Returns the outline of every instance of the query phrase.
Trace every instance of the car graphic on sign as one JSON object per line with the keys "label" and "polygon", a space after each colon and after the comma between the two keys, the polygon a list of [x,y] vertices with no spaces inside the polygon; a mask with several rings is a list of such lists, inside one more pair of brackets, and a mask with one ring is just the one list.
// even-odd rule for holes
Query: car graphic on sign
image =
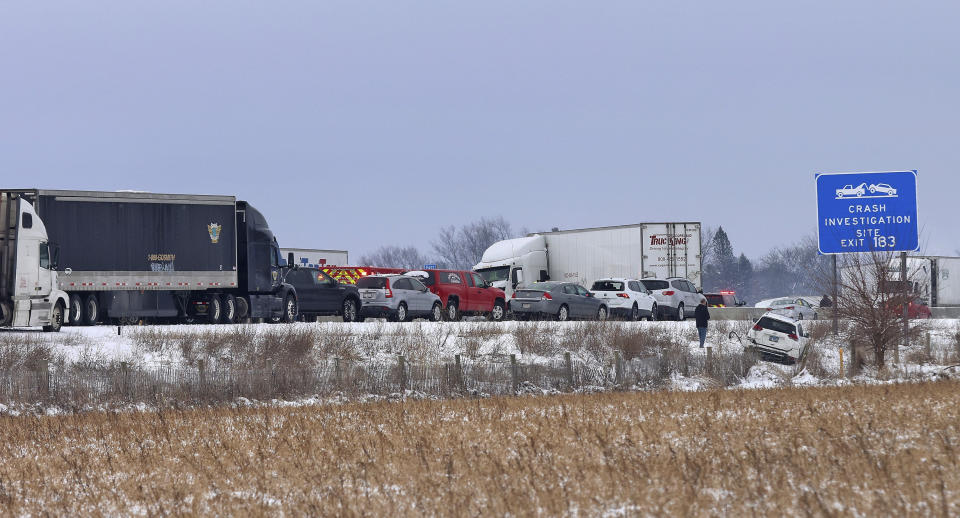
{"label": "car graphic on sign", "polygon": [[878,184],[871,184],[868,189],[871,194],[879,193],[884,194],[888,196],[897,196],[897,190],[888,184],[884,183],[880,183]]}
{"label": "car graphic on sign", "polygon": [[855,187],[850,184],[836,190],[836,198],[841,199],[849,197],[862,197],[867,191],[867,187],[866,183],[862,183]]}

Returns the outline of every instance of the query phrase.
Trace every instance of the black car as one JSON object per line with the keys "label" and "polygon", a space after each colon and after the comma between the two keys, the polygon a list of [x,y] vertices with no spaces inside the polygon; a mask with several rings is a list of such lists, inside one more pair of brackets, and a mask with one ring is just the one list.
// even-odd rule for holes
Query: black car
{"label": "black car", "polygon": [[361,303],[358,289],[353,285],[340,283],[322,271],[316,268],[296,267],[287,271],[284,280],[295,287],[299,308],[299,312],[302,317],[309,318],[326,315],[341,315],[344,322],[356,322],[364,320],[360,314]]}

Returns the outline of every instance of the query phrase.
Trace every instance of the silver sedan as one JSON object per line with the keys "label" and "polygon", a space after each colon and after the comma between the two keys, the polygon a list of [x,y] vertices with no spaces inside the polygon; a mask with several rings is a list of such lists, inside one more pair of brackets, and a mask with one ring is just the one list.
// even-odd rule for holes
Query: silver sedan
{"label": "silver sedan", "polygon": [[508,305],[518,320],[527,320],[533,318],[554,318],[560,321],[564,321],[576,318],[606,320],[608,312],[607,305],[583,287],[573,283],[551,282],[538,282],[516,290]]}

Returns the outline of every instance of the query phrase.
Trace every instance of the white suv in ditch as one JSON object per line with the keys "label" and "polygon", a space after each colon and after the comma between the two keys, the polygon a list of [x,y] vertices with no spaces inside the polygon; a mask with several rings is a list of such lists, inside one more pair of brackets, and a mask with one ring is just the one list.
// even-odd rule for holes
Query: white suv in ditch
{"label": "white suv in ditch", "polygon": [[746,348],[757,352],[765,359],[770,359],[790,364],[796,363],[805,354],[809,335],[804,331],[802,322],[780,314],[772,312],[766,312],[747,333],[747,339],[749,344]]}
{"label": "white suv in ditch", "polygon": [[648,320],[656,320],[658,316],[657,301],[650,292],[638,280],[622,278],[610,278],[595,281],[590,290],[596,298],[606,303],[610,316],[615,316],[625,317],[629,320],[636,321],[646,318]]}

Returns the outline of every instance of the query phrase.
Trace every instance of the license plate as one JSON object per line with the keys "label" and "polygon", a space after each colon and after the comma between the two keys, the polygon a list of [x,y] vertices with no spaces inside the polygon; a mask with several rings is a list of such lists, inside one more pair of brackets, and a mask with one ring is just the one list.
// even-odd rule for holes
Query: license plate
{"label": "license plate", "polygon": [[367,299],[371,299],[375,297],[375,294],[373,293],[363,293],[363,298]]}
{"label": "license plate", "polygon": [[779,339],[779,337],[774,335],[768,335],[768,339],[772,342],[776,343]]}
{"label": "license plate", "polygon": [[528,303],[524,303],[523,305],[522,303],[522,308],[527,309],[529,309],[531,306],[532,305]]}

